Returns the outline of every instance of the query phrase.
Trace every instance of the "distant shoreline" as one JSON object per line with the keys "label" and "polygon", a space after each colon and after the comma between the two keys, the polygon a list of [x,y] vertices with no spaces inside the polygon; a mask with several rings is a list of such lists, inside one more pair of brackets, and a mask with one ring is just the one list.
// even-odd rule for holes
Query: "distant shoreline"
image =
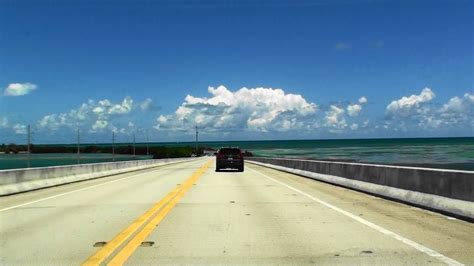
{"label": "distant shoreline", "polygon": [[[474,137],[441,138],[367,139],[334,140],[256,141],[212,142],[198,142],[198,155],[203,153],[205,148],[217,148],[229,146],[238,147],[245,151],[250,151],[255,157],[262,157],[303,158],[330,161],[348,162],[433,168],[444,169],[474,170]],[[147,143],[136,143],[135,148],[135,155],[147,155],[147,145],[149,153],[157,158],[178,157],[188,157],[195,153],[195,142],[185,143]],[[72,157],[77,151],[77,145],[32,145],[33,154],[48,153],[69,153]],[[105,144],[91,145],[84,144],[80,146],[81,154],[97,154],[97,158],[104,154],[112,154],[112,145]],[[115,144],[115,154],[133,155],[133,144]],[[26,145],[16,146],[17,153],[26,150]],[[0,152],[5,149],[6,145],[0,147]],[[215,152],[206,151],[207,155]],[[4,159],[9,156],[1,154]]]}
{"label": "distant shoreline", "polygon": [[[376,141],[405,140],[405,141],[416,140],[470,140],[474,141],[474,136],[464,136],[462,137],[417,137],[395,138],[386,137],[374,138],[333,138],[311,139],[276,139],[254,140],[199,140],[197,144],[210,143],[239,143],[246,142],[250,143],[261,142],[309,142],[314,141],[319,142],[319,141],[323,142],[328,141],[328,142],[337,141]],[[196,142],[192,141],[167,141],[163,142],[136,142],[135,145],[162,145],[166,146],[183,145],[189,145],[194,146]],[[43,146],[76,146],[78,143],[34,143],[34,145]],[[96,143],[81,143],[80,146],[93,146],[112,145],[111,142],[100,142]],[[128,142],[116,142],[115,145],[118,146],[131,145],[134,143]],[[14,145],[22,146],[27,144],[21,143],[23,144],[16,144]],[[8,145],[6,142],[4,145]]]}
{"label": "distant shoreline", "polygon": [[[290,159],[312,160],[332,162],[355,163],[385,165],[428,168],[442,169],[461,170],[474,171],[474,163],[385,163],[364,161],[340,158],[342,159],[333,159],[309,157],[284,157]],[[33,160],[68,160],[75,165],[76,155],[72,153],[33,153]],[[109,160],[113,155],[109,153],[83,153],[83,163],[91,163],[95,161],[89,157],[92,156],[100,156],[100,158],[94,159],[102,162],[104,158]],[[22,158],[26,158],[25,152],[20,154],[3,154],[0,158],[0,162],[6,163],[12,159],[17,160],[19,155]],[[116,154],[116,159],[128,159],[133,160],[134,158],[132,154]],[[145,157],[149,158],[152,156],[138,155],[135,159],[144,159]],[[42,155],[46,157],[51,156],[49,159],[41,158]],[[70,156],[59,157],[57,155],[68,155]],[[0,169],[10,169],[0,167]],[[57,164],[61,166],[65,164]],[[11,157],[11,159],[5,157]]]}

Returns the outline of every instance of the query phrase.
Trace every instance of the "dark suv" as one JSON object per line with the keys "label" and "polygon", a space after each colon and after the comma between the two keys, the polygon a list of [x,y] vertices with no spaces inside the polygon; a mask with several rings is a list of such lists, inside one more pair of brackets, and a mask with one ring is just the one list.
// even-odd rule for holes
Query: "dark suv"
{"label": "dark suv", "polygon": [[228,168],[232,168],[236,169],[240,172],[244,172],[244,160],[242,151],[238,148],[223,148],[219,149],[216,155],[216,172],[220,171],[221,169]]}

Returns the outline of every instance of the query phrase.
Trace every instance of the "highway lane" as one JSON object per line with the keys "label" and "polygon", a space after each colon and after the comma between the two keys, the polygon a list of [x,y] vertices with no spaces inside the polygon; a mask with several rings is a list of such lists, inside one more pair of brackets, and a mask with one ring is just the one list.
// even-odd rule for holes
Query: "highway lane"
{"label": "highway lane", "polygon": [[[0,264],[80,264],[106,247],[92,247],[97,242],[111,242],[146,212],[168,197],[163,208],[159,209],[106,258],[104,262],[124,262],[131,265],[148,264],[226,263],[239,264],[283,263],[304,264],[433,264],[457,263],[474,264],[474,228],[472,224],[427,211],[342,188],[247,163],[245,172],[213,172],[212,160],[210,168],[202,167],[210,158],[203,158],[195,161],[160,167],[155,169],[120,175],[0,198],[0,209],[52,197],[46,200],[0,212]],[[126,248],[134,242],[146,244]]]}
{"label": "highway lane", "polygon": [[173,164],[145,171],[135,172],[38,191],[0,198],[2,209],[42,199],[35,194],[41,193],[43,198],[80,190],[77,192],[0,212],[0,264],[79,264],[92,254],[96,242],[107,241],[112,238],[135,219],[183,181],[198,167],[204,163],[203,159],[191,162]]}

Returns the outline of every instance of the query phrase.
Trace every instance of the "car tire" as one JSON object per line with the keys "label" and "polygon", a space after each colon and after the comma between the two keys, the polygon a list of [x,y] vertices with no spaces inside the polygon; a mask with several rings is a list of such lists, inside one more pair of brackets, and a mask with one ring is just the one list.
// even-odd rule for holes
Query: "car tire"
{"label": "car tire", "polygon": [[215,172],[220,172],[220,170],[221,169],[217,168],[216,167]]}
{"label": "car tire", "polygon": [[244,172],[244,167],[239,167],[238,170],[240,172]]}

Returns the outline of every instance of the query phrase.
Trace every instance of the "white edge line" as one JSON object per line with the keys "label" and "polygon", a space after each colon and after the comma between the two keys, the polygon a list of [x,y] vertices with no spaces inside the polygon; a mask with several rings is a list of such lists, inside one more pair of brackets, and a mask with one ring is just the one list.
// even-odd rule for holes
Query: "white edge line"
{"label": "white edge line", "polygon": [[249,167],[249,169],[258,174],[279,184],[303,195],[331,209],[344,215],[365,225],[383,234],[387,235],[408,245],[416,249],[449,265],[465,265],[455,260],[445,256],[431,249],[411,240],[397,234],[389,230],[377,225],[362,218],[328,203],[309,194],[271,177]]}
{"label": "white edge line", "polygon": [[[266,163],[254,161],[249,163],[289,173],[303,176],[312,179],[346,187],[352,189],[387,197],[405,202],[412,203],[416,205],[424,206],[436,210],[467,217],[474,217],[474,208],[470,205],[474,204],[467,201],[430,194],[393,187],[352,179],[342,177],[303,170]],[[430,210],[429,213],[435,213],[443,217],[447,216]]]}
{"label": "white edge line", "polygon": [[[0,212],[1,212],[28,205],[44,201],[55,198],[82,191],[91,189],[105,185],[116,182],[133,177],[144,174],[145,173],[137,173],[132,175],[125,177],[113,180],[107,182],[94,185],[79,189],[67,192],[36,200],[8,207],[1,209],[0,208]],[[158,165],[159,166],[163,166],[172,164],[174,163],[185,162],[187,161],[179,161],[175,162],[171,162],[166,164]],[[146,173],[152,173],[163,169],[159,169],[152,171]],[[90,181],[91,179],[87,180],[83,180],[86,181]],[[127,174],[125,173],[119,173],[122,174]]]}
{"label": "white edge line", "polygon": [[21,204],[1,209],[0,208],[0,212],[6,211],[12,209],[32,204],[59,197],[78,192],[91,189],[97,187],[116,182],[125,179],[133,177],[140,174],[135,174],[130,176],[114,180],[99,184],[71,191],[63,193],[48,197]]}

